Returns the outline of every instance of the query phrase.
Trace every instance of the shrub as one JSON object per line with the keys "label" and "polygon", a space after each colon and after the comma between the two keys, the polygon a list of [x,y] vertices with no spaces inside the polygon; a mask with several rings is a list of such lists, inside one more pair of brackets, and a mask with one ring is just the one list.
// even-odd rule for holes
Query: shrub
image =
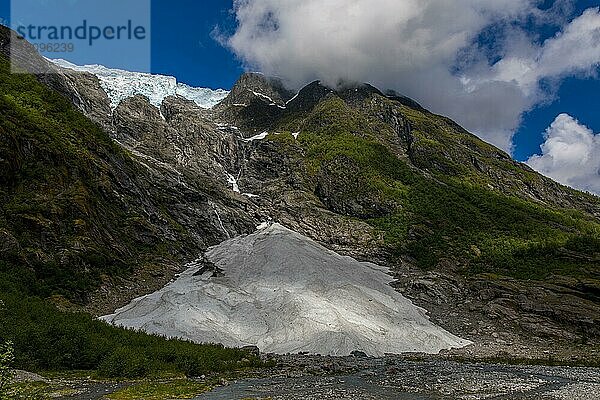
{"label": "shrub", "polygon": [[219,345],[197,344],[186,341],[161,337],[132,330],[114,327],[87,314],[63,312],[44,300],[14,292],[0,294],[6,304],[5,310],[0,313],[0,340],[10,340],[14,342],[15,365],[21,369],[34,370],[85,370],[96,371],[99,376],[113,378],[135,378],[176,373],[196,376],[212,372],[234,370],[247,367],[258,367],[262,365],[258,358],[238,349],[229,349]]}
{"label": "shrub", "polygon": [[149,373],[151,369],[150,360],[144,355],[133,349],[125,347],[119,347],[109,355],[99,364],[98,369],[99,374],[105,377],[112,378],[122,377],[129,378],[133,378],[146,377]]}
{"label": "shrub", "polygon": [[[14,357],[13,346],[11,342],[7,342],[0,345],[0,400],[4,400],[9,398],[8,389],[13,377],[12,363],[14,362]],[[1,302],[0,306],[2,306]]]}

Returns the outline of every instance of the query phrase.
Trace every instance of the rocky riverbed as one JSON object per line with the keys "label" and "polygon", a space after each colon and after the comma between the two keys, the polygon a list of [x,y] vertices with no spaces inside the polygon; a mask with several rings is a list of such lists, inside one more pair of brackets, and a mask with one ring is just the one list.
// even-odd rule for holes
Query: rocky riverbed
{"label": "rocky riverbed", "polygon": [[[186,380],[188,389],[185,399],[217,385],[212,391],[197,395],[193,400],[312,400],[376,399],[413,400],[486,400],[490,399],[541,400],[600,400],[600,368],[583,367],[515,365],[469,362],[462,363],[434,357],[412,361],[403,356],[388,355],[377,359],[358,355],[351,357],[339,357],[304,355],[262,355],[273,366],[264,369],[206,376]],[[184,393],[171,390],[171,385],[182,388],[181,378],[159,380],[162,386],[152,387],[147,385],[149,381],[99,381],[83,378],[47,378],[19,371],[15,379],[29,396],[20,398],[53,398],[67,400],[107,400],[111,398],[134,398],[171,399],[167,393]],[[126,394],[121,390],[139,386],[146,388]]]}
{"label": "rocky riverbed", "polygon": [[469,400],[484,399],[589,400],[600,399],[600,369],[588,368],[534,366],[514,366],[494,364],[466,364],[449,361],[409,361],[400,357],[368,358],[343,358],[303,356],[279,356],[275,359],[277,366],[270,376],[237,381],[200,396],[196,400],[274,399],[288,400],[299,399],[307,400],[346,399],[459,399]]}

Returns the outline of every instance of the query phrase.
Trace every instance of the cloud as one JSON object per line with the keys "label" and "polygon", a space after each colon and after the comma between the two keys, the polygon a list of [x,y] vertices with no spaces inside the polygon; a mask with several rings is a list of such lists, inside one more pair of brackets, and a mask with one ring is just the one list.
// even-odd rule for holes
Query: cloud
{"label": "cloud", "polygon": [[600,63],[600,13],[598,8],[593,8],[585,11],[582,15],[575,19],[554,37],[547,40],[539,47],[531,46],[527,54],[508,56],[496,63],[492,68],[494,78],[506,82],[514,81],[528,95],[534,94],[539,89],[538,84],[542,79],[557,78],[580,73],[592,74]]}
{"label": "cloud", "polygon": [[532,156],[526,163],[539,172],[563,184],[600,195],[600,134],[594,134],[592,130],[581,124],[568,114],[560,114],[546,131],[545,140],[541,147],[542,155]]}
{"label": "cloud", "polygon": [[[572,20],[565,20],[564,13],[572,9],[572,0],[559,0],[548,10],[539,9],[535,0],[236,0],[233,5],[238,27],[233,34],[222,40],[245,63],[246,67],[283,78],[291,87],[298,87],[317,78],[333,86],[342,81],[369,82],[383,89],[393,89],[415,99],[433,111],[450,116],[485,139],[507,150],[511,148],[513,133],[519,125],[523,112],[552,97],[553,93],[541,89],[541,82],[552,82],[573,74],[592,73],[600,60],[600,11],[594,7]],[[531,26],[557,27],[560,33],[541,44]]]}

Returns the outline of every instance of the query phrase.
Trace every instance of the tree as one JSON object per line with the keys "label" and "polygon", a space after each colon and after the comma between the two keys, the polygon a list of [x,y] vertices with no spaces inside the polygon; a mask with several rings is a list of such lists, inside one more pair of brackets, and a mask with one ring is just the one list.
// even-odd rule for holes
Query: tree
{"label": "tree", "polygon": [[14,360],[13,344],[10,341],[0,345],[0,400],[10,399],[8,392],[13,376],[13,371],[11,366]]}
{"label": "tree", "polygon": [[[8,341],[8,342],[0,344],[0,400],[4,400],[9,398],[8,388],[11,383],[13,376],[12,364],[14,360],[14,353],[13,346],[12,342]],[[5,306],[4,302],[0,299],[0,311],[4,310]]]}

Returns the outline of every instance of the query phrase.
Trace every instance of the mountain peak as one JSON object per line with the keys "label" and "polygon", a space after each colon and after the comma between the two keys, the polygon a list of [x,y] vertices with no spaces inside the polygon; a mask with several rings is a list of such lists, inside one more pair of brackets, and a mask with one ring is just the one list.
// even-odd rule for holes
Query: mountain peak
{"label": "mountain peak", "polygon": [[314,81],[301,89],[293,98],[288,101],[287,106],[291,111],[307,111],[313,108],[324,97],[334,92],[335,91],[325,86],[319,81]]}
{"label": "mountain peak", "polygon": [[397,101],[402,104],[410,108],[412,108],[421,111],[426,111],[426,109],[422,107],[419,103],[412,99],[408,97],[398,94],[396,91],[392,90],[388,90],[385,94],[386,97],[392,100]]}
{"label": "mountain peak", "polygon": [[384,96],[382,92],[377,88],[367,83],[355,83],[351,84],[343,84],[339,86],[336,92],[341,99],[350,104],[356,104],[360,103],[374,95]]}
{"label": "mountain peak", "polygon": [[243,105],[249,105],[252,101],[257,99],[270,105],[284,107],[286,102],[293,96],[292,92],[285,88],[284,84],[279,78],[273,77],[268,77],[261,73],[253,72],[246,72],[240,76],[238,80],[234,85],[229,95],[221,104],[228,106]]}

